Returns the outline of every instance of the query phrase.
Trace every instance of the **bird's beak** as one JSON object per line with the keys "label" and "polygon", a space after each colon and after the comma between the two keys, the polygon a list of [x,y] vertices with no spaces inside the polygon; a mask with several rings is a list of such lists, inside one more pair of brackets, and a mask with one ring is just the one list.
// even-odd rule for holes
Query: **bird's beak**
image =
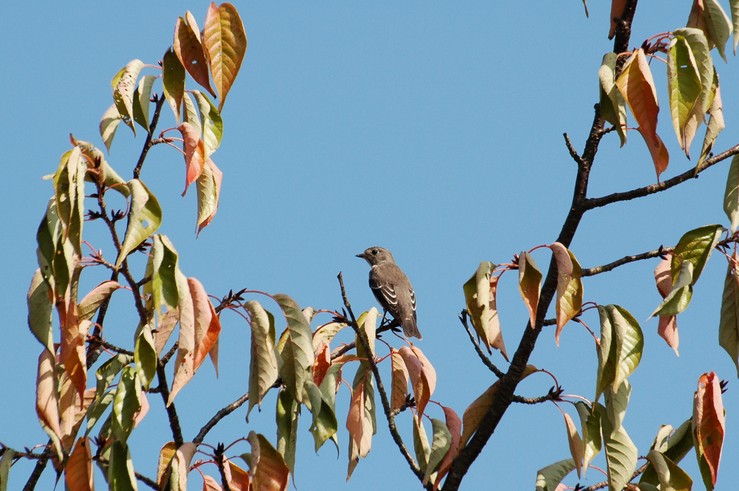
{"label": "bird's beak", "polygon": [[363,258],[364,260],[365,256],[364,253],[360,253],[362,254],[357,254],[356,257],[361,258]]}

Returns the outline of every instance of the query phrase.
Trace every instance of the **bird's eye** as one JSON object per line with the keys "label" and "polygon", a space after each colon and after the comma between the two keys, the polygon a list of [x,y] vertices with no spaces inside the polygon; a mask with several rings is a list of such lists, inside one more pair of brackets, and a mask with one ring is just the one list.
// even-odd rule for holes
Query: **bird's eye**
{"label": "bird's eye", "polygon": [[378,250],[376,249],[374,249],[370,252],[374,255],[377,255],[378,254]]}

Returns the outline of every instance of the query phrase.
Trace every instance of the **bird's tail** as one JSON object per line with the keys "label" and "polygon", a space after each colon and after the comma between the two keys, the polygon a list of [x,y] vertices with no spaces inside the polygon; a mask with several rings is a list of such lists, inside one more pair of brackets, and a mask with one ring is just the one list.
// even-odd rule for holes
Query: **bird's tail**
{"label": "bird's tail", "polygon": [[411,317],[405,319],[402,325],[403,330],[405,337],[415,337],[422,340],[422,336],[417,326],[416,320]]}

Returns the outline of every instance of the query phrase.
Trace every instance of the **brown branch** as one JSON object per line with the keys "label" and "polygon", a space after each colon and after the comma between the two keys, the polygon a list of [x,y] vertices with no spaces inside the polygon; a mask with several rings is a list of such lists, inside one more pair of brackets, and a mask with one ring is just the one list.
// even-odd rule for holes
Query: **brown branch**
{"label": "brown branch", "polygon": [[739,145],[735,145],[729,149],[713,157],[707,159],[701,164],[665,181],[638,188],[623,192],[619,192],[600,197],[587,199],[584,204],[586,210],[602,207],[612,203],[635,199],[665,191],[690,179],[697,178],[704,170],[733,156],[739,154]]}
{"label": "brown branch", "polygon": [[578,153],[574,147],[570,139],[568,134],[565,132],[563,135],[565,142],[566,147],[570,155],[573,159],[578,165],[579,167],[585,165],[585,161],[583,159]]}
{"label": "brown branch", "polygon": [[[376,382],[377,390],[379,394],[388,425],[389,430],[394,441],[400,452],[407,461],[412,472],[422,481],[424,477],[424,474],[410,453],[398,431],[395,422],[395,416],[390,406],[388,398],[374,356],[368,356],[367,360]],[[351,327],[353,328],[362,347],[366,353],[371,354],[369,342],[364,332],[360,330],[346,293],[341,271],[337,277],[339,282],[343,303],[351,318]],[[433,485],[429,483],[423,487],[428,490],[433,489]]]}
{"label": "brown branch", "polygon": [[467,320],[468,316],[466,310],[462,310],[459,316],[460,321],[465,329],[476,352],[482,363],[500,379],[505,375],[503,371],[498,368],[483,351],[475,335],[469,326]]}
{"label": "brown branch", "polygon": [[165,100],[165,97],[154,94],[155,108],[146,138],[145,142],[136,165],[133,172],[133,177],[137,180],[140,176],[141,170],[148,152],[154,144],[152,141],[154,132]]}
{"label": "brown branch", "polygon": [[159,362],[157,368],[157,375],[159,386],[158,388],[164,403],[168,418],[170,427],[175,445],[178,449],[184,442],[180,423],[174,402],[168,405],[167,404],[170,396],[165,369],[165,364]]}
{"label": "brown branch", "polygon": [[671,250],[660,246],[660,248],[642,253],[633,255],[629,255],[609,263],[599,266],[594,266],[596,267],[582,269],[581,275],[584,277],[591,276],[611,271],[612,270],[623,265],[642,260],[644,260],[662,256]]}
{"label": "brown branch", "polygon": [[246,393],[230,404],[222,408],[202,427],[192,442],[198,445],[203,442],[208,432],[218,424],[218,422],[228,415],[230,414],[247,402],[250,394]]}

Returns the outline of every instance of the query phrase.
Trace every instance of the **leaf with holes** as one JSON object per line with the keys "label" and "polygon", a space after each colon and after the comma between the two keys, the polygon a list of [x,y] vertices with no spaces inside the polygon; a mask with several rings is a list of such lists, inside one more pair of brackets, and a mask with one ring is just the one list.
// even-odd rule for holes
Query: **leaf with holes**
{"label": "leaf with holes", "polygon": [[175,28],[173,48],[182,65],[198,84],[204,88],[215,97],[216,95],[210,85],[206,56],[200,38],[200,30],[194,17],[190,11],[186,11],[185,18],[179,17],[176,24]]}

